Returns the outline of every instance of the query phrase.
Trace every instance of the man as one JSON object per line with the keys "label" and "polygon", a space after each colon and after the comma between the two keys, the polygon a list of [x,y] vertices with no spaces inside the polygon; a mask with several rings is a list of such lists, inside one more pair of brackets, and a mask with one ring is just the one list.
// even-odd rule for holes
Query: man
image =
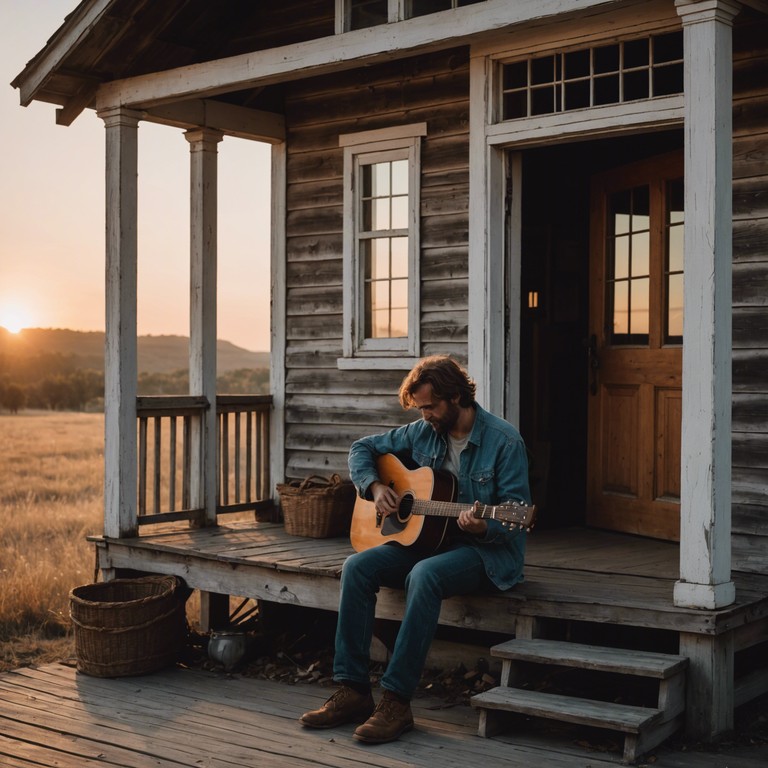
{"label": "man", "polygon": [[[357,553],[348,558],[343,566],[334,663],[334,680],[341,686],[320,709],[305,713],[299,720],[306,727],[329,728],[352,722],[363,723],[353,732],[356,739],[374,744],[392,741],[413,727],[410,700],[417,687],[437,624],[443,598],[483,590],[507,590],[522,579],[526,533],[518,528],[509,529],[496,520],[479,519],[473,514],[475,502],[494,505],[508,501],[530,502],[526,448],[516,428],[481,408],[475,401],[475,385],[464,370],[449,356],[435,356],[422,359],[405,378],[398,393],[402,407],[419,409],[422,419],[391,431],[357,440],[349,450],[350,475],[361,496],[374,502],[376,512],[384,517],[398,510],[398,495],[377,475],[377,458],[384,454],[408,454],[417,465],[448,470],[458,478],[458,502],[468,505],[458,516],[456,532],[438,553],[426,557],[415,548],[389,542]],[[389,663],[380,683],[384,694],[375,707],[369,679],[369,657],[377,592],[381,586],[406,588],[406,607]]]}

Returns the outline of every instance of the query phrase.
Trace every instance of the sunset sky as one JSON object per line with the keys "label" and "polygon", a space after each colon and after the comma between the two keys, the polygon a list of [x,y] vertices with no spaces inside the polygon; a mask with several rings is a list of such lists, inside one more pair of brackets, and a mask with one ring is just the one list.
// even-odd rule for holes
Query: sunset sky
{"label": "sunset sky", "polygon": [[[20,107],[18,91],[9,85],[78,4],[77,0],[0,0],[0,321],[0,325],[14,331],[21,327],[68,328],[79,330],[104,330],[104,125],[92,111],[83,112],[69,128],[55,125],[55,106],[36,102],[26,108]],[[226,137],[219,147],[219,295],[218,336],[249,350],[269,349],[269,146]],[[139,334],[188,334],[189,150],[181,130],[141,123],[139,130],[139,282],[138,315]]]}

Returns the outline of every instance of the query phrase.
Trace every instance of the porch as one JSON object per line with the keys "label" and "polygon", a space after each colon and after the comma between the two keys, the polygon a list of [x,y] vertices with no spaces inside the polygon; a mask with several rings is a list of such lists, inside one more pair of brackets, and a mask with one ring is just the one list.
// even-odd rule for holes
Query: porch
{"label": "porch", "polygon": [[[532,532],[529,539],[525,581],[508,594],[459,596],[445,601],[440,620],[443,626],[496,634],[500,638],[547,638],[683,655],[691,660],[687,675],[686,732],[704,738],[712,720],[733,722],[729,703],[714,701],[712,691],[734,688],[734,708],[768,691],[768,675],[760,650],[768,623],[768,576],[736,573],[737,602],[723,609],[701,610],[676,607],[671,598],[678,571],[678,545],[582,528]],[[335,611],[338,603],[339,577],[343,561],[352,550],[347,540],[298,538],[286,534],[281,524],[247,521],[196,529],[176,528],[123,539],[94,537],[99,567],[112,575],[127,570],[181,575],[189,586],[210,595],[235,595],[270,602]],[[377,603],[377,618],[397,621],[402,614],[403,592],[383,589]],[[714,662],[723,657],[730,662],[719,666]],[[218,612],[219,626],[227,614]],[[487,644],[479,654],[489,656]]]}

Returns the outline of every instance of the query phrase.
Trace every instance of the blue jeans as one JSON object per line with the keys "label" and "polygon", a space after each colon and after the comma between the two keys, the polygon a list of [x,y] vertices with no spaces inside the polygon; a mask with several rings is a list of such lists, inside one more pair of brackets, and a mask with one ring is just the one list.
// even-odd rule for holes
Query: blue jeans
{"label": "blue jeans", "polygon": [[338,682],[348,681],[369,684],[369,654],[372,637],[377,593],[381,586],[405,589],[405,609],[391,658],[381,682],[381,687],[410,699],[417,687],[438,622],[442,600],[452,596],[493,587],[486,574],[482,558],[472,547],[456,544],[447,550],[425,559],[413,549],[395,544],[383,544],[352,555],[344,563],[341,579],[341,591],[334,660],[334,679]]}

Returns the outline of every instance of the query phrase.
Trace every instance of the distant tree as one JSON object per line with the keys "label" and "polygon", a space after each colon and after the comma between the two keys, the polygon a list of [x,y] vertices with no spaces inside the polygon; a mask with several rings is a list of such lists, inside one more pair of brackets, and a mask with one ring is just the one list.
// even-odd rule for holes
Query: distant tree
{"label": "distant tree", "polygon": [[24,390],[18,385],[13,383],[2,386],[2,403],[4,407],[8,409],[11,413],[15,414],[24,407],[26,400],[26,396]]}

